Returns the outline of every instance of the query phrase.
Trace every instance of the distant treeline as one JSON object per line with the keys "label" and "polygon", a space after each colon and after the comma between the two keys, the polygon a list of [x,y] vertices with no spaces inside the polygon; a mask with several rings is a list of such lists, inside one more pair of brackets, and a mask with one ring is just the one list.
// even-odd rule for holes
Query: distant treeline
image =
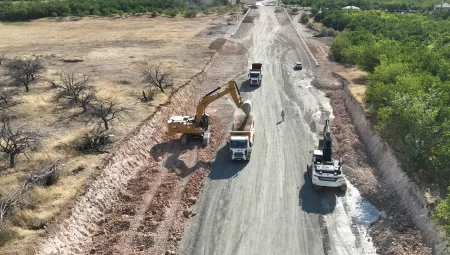
{"label": "distant treeline", "polygon": [[363,10],[386,10],[390,11],[405,10],[432,10],[436,4],[441,2],[438,0],[406,0],[402,1],[396,0],[376,0],[378,1],[370,0],[284,0],[284,5],[289,3],[292,5],[310,6],[318,9],[322,7],[322,10],[327,9],[340,9],[346,6],[356,6]]}
{"label": "distant treeline", "polygon": [[[113,14],[134,13],[151,13],[155,16],[167,12],[170,16],[174,16],[178,13],[188,10],[188,2],[187,0],[106,0],[102,1],[98,0],[69,0],[65,1],[0,1],[0,20],[5,21],[23,21],[47,17],[83,16],[92,15],[100,15],[105,16]],[[229,2],[226,0],[216,0],[214,5],[223,5]],[[190,2],[197,2],[195,1],[188,1]]]}

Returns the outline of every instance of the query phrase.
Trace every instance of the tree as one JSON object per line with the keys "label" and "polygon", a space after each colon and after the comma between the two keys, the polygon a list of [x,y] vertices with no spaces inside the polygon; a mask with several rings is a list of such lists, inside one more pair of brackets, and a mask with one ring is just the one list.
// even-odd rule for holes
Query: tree
{"label": "tree", "polygon": [[119,113],[125,111],[126,109],[117,105],[117,101],[113,98],[111,97],[105,100],[98,100],[94,103],[90,105],[91,111],[91,115],[96,118],[100,119],[100,124],[104,125],[105,130],[109,130],[109,122],[115,119],[119,118]]}
{"label": "tree", "polygon": [[96,98],[96,94],[97,90],[91,84],[91,78],[86,75],[79,76],[72,72],[68,72],[62,73],[60,75],[61,84],[56,84],[57,87],[60,88],[60,92],[56,96],[57,99],[64,98],[68,99],[70,103],[76,104],[82,107],[84,112],[86,112],[90,103]]}
{"label": "tree", "polygon": [[14,96],[18,94],[18,93],[17,89],[9,87],[7,85],[5,81],[0,81],[0,110],[4,110],[5,109],[16,105],[22,102],[21,100],[14,99]]}
{"label": "tree", "polygon": [[25,86],[26,92],[29,92],[29,84],[33,81],[38,78],[38,76],[46,69],[39,57],[31,57],[33,58],[21,59],[16,58],[10,61],[5,65],[7,72],[16,83],[20,84]]}
{"label": "tree", "polygon": [[151,66],[146,68],[142,68],[141,71],[143,79],[143,82],[147,83],[150,87],[155,87],[159,89],[164,93],[164,89],[167,87],[171,86],[173,81],[172,74],[168,71],[160,66],[162,65],[160,64],[157,66]]}
{"label": "tree", "polygon": [[310,17],[308,13],[304,12],[301,14],[300,21],[300,22],[305,24],[309,22]]}
{"label": "tree", "polygon": [[10,162],[10,166],[12,169],[15,165],[15,161],[16,157],[20,154],[24,154],[28,159],[27,150],[34,150],[38,148],[40,144],[38,139],[39,135],[36,133],[28,131],[23,127],[17,127],[13,126],[9,117],[3,116],[0,121],[1,128],[0,133],[0,149],[5,153],[9,155]]}

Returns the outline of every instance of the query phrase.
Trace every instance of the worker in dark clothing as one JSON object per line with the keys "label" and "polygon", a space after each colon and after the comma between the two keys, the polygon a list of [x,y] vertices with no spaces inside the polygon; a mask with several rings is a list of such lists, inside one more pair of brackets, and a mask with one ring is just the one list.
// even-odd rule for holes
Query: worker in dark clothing
{"label": "worker in dark clothing", "polygon": [[281,112],[282,122],[284,122],[284,120],[285,114],[283,109]]}

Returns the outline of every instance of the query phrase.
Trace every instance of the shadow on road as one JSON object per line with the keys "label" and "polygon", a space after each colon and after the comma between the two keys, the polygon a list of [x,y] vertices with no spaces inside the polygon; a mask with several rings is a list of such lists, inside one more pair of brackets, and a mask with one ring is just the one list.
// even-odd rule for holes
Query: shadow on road
{"label": "shadow on road", "polygon": [[311,180],[309,174],[305,171],[304,176],[304,184],[301,188],[299,192],[299,205],[303,211],[307,213],[322,214],[320,215],[330,214],[335,210],[337,197],[343,194],[338,188],[325,188],[320,192],[314,191]]}
{"label": "shadow on road", "polygon": [[241,83],[240,89],[239,87],[240,92],[251,92],[259,88],[258,86],[252,86],[251,87],[250,82],[248,79]]}
{"label": "shadow on road", "polygon": [[157,144],[151,148],[149,152],[153,159],[157,161],[159,157],[164,157],[165,154],[169,154],[163,166],[171,171],[177,172],[180,177],[185,177],[191,174],[200,168],[204,167],[208,167],[208,163],[203,161],[198,161],[193,167],[188,167],[184,161],[180,159],[180,156],[188,151],[203,147],[202,141],[194,139],[189,141],[188,145],[184,146],[181,145],[179,139],[174,139],[168,142]]}
{"label": "shadow on road", "polygon": [[233,178],[237,176],[242,169],[248,164],[248,161],[231,161],[229,149],[228,145],[224,145],[217,153],[215,159],[210,167],[210,172],[208,177],[212,180],[225,179]]}

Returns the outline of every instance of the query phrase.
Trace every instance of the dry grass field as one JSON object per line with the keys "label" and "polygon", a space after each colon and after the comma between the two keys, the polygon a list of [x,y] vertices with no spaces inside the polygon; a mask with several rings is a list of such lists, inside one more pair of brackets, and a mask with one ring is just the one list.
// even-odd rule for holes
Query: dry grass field
{"label": "dry grass field", "polygon": [[364,109],[366,109],[364,100],[366,87],[367,74],[366,72],[355,69],[355,70],[347,72],[336,72],[336,75],[337,74],[349,82],[348,87],[355,99],[362,105]]}
{"label": "dry grass field", "polygon": [[[18,156],[15,169],[8,168],[8,157],[4,153],[0,154],[0,195],[18,187],[30,173],[49,163],[63,158],[66,163],[56,184],[48,187],[36,187],[27,199],[15,208],[3,227],[13,230],[14,239],[2,247],[0,253],[5,254],[17,249],[17,245],[33,241],[43,232],[46,225],[81,189],[86,182],[94,177],[101,169],[102,162],[108,154],[87,155],[79,153],[71,147],[71,143],[78,140],[96,125],[94,121],[77,114],[83,110],[78,107],[69,107],[62,101],[55,101],[56,89],[52,87],[51,81],[58,82],[58,75],[62,72],[72,71],[81,75],[89,75],[92,79],[92,85],[96,87],[100,98],[114,97],[120,106],[127,109],[118,119],[111,122],[111,130],[115,143],[111,146],[110,151],[128,134],[153,113],[158,105],[166,101],[170,90],[165,93],[158,93],[152,102],[142,102],[142,92],[146,87],[142,81],[139,66],[160,64],[172,72],[174,80],[174,88],[183,84],[202,69],[212,56],[215,50],[208,47],[218,36],[223,37],[225,29],[235,18],[228,15],[212,15],[193,19],[160,17],[106,18],[88,17],[76,21],[70,20],[42,19],[27,23],[0,23],[0,55],[4,54],[10,59],[16,57],[39,56],[45,62],[46,70],[41,79],[31,85],[28,94],[23,87],[16,97],[24,102],[1,113],[14,117],[14,122],[40,134],[43,146],[39,151],[31,153],[31,158],[27,159],[23,156]],[[4,71],[0,71],[0,77],[7,78]],[[69,63],[72,59],[79,62]]]}

